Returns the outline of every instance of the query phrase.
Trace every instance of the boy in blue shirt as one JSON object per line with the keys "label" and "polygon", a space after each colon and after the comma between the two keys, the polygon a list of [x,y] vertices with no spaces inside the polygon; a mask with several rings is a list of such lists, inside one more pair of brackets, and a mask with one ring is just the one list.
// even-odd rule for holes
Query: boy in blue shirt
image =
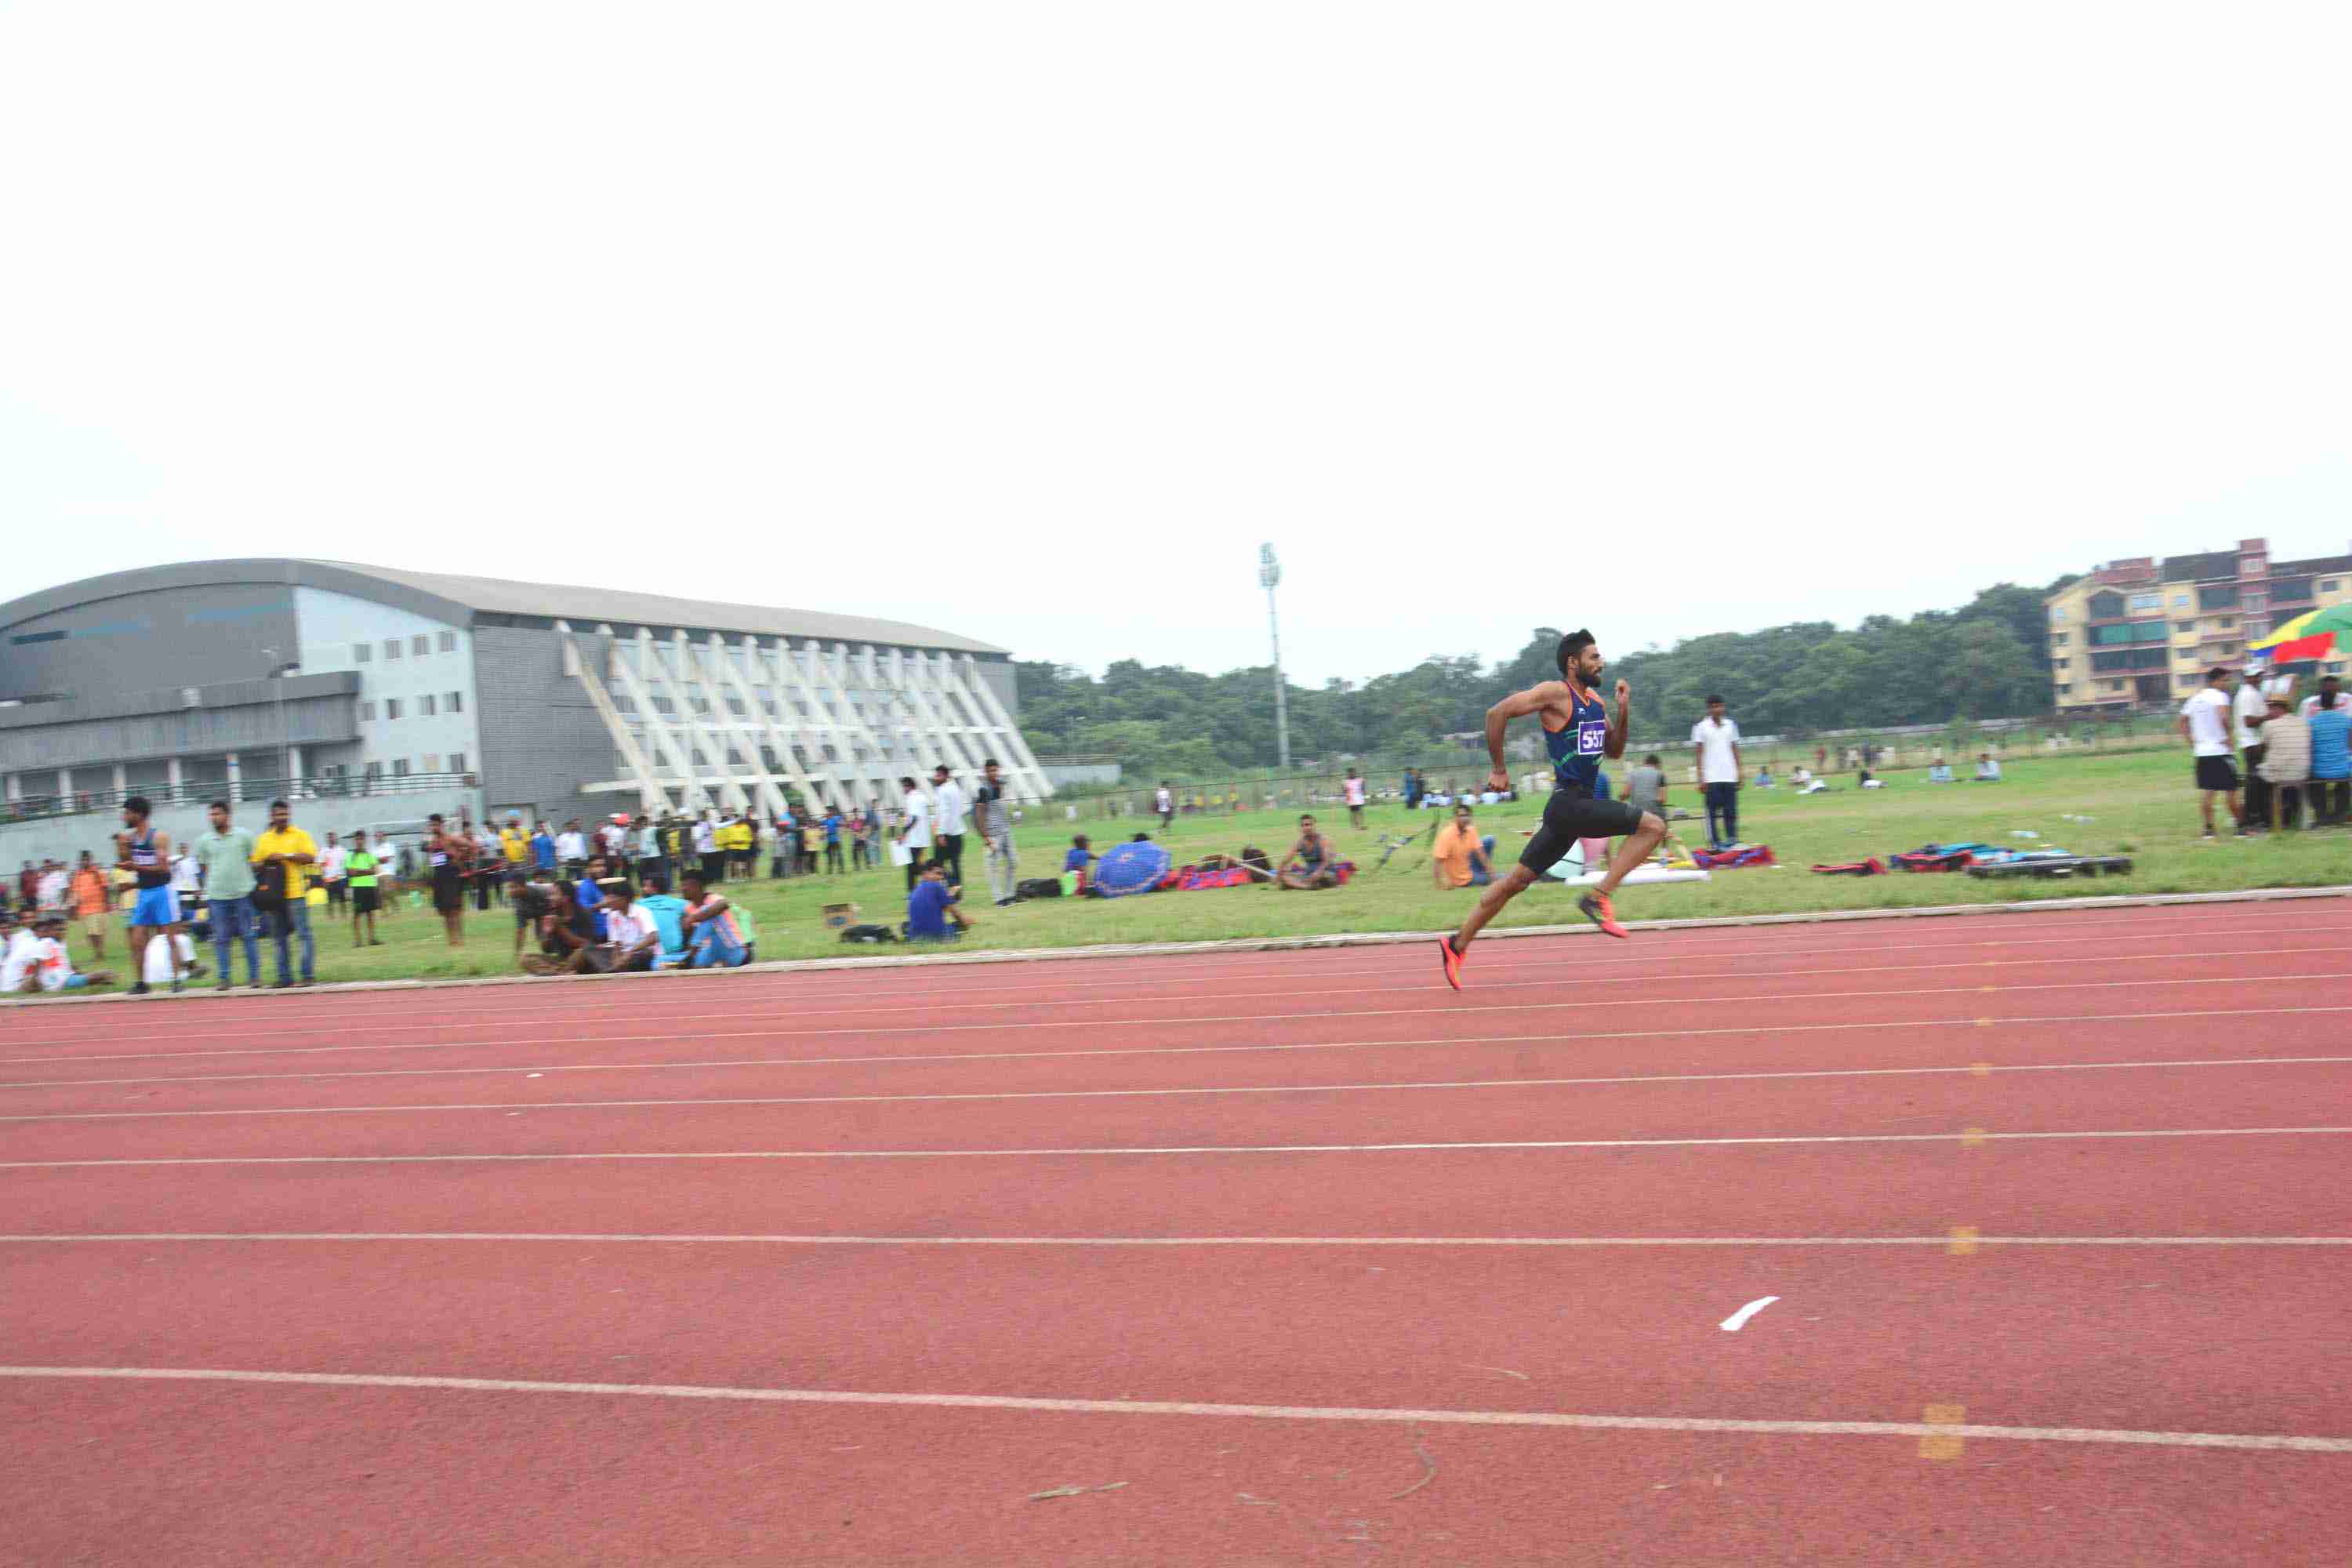
{"label": "boy in blue shirt", "polygon": [[1073,837],[1072,847],[1066,854],[1063,868],[1064,874],[1073,874],[1076,879],[1076,892],[1082,897],[1087,892],[1090,874],[1090,868],[1093,859],[1088,837],[1083,834]]}
{"label": "boy in blue shirt", "polygon": [[942,868],[937,860],[925,863],[908,899],[906,937],[911,942],[944,942],[950,940],[950,922],[959,938],[971,924],[955,906],[958,894],[946,883]]}

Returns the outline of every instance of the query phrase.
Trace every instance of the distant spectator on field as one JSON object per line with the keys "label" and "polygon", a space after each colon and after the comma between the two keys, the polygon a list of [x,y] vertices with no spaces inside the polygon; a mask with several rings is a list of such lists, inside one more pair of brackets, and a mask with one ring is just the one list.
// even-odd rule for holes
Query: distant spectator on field
{"label": "distant spectator on field", "polygon": [[688,968],[736,967],[751,962],[753,954],[728,900],[710,889],[704,878],[691,873],[684,879],[682,891],[688,909],[680,922],[688,952]]}
{"label": "distant spectator on field", "polygon": [[935,816],[935,858],[945,865],[948,883],[960,887],[963,880],[961,858],[969,813],[969,797],[944,764],[935,768],[932,776]]}
{"label": "distant spectator on field", "polygon": [[0,962],[0,990],[11,994],[57,993],[113,983],[111,972],[77,973],[72,967],[62,915],[46,910],[37,913],[22,939],[13,931]]}
{"label": "distant spectator on field", "polygon": [[2299,715],[2307,720],[2324,706],[2334,707],[2336,703],[2326,703],[2323,700],[2331,693],[2340,693],[2340,678],[2329,674],[2320,680],[2314,694],[2304,699],[2298,708]]}
{"label": "distant spectator on field", "polygon": [[1349,816],[1352,827],[1360,831],[1363,826],[1363,812],[1368,797],[1366,782],[1360,764],[1351,764],[1343,784],[1343,795]]}
{"label": "distant spectator on field", "polygon": [[1163,779],[1156,790],[1154,799],[1154,809],[1160,819],[1161,831],[1164,835],[1171,828],[1176,808],[1174,795],[1169,782]]}
{"label": "distant spectator on field", "polygon": [[64,864],[53,858],[44,859],[38,884],[37,908],[44,910],[62,910],[68,906],[69,875]]}
{"label": "distant spectator on field", "polygon": [[1654,814],[1663,821],[1667,817],[1666,796],[1668,786],[1659,754],[1650,753],[1644,756],[1641,764],[1630,770],[1627,776],[1626,799],[1638,809]]}
{"label": "distant spectator on field", "polygon": [[2341,694],[2336,678],[2330,676],[2322,680],[2319,694],[2306,700],[2305,720],[2310,733],[2312,806],[2316,826],[2343,826],[2352,818],[2352,702]]}
{"label": "distant spectator on field", "polygon": [[706,806],[691,826],[692,849],[702,882],[706,885],[714,885],[724,881],[724,862],[719,840],[715,812]]}
{"label": "distant spectator on field", "polygon": [[2268,719],[2268,703],[2256,666],[2248,665],[2240,673],[2240,682],[2231,700],[2234,740],[2243,762],[2244,799],[2242,829],[2252,832],[2266,831],[2271,825],[2271,786],[2260,769],[2263,757],[2262,730]]}
{"label": "distant spectator on field", "polygon": [[824,871],[829,874],[839,874],[845,870],[842,843],[845,819],[837,808],[825,807],[818,823],[824,835]]}
{"label": "distant spectator on field", "polygon": [[685,900],[670,893],[667,879],[657,876],[646,881],[642,895],[635,900],[637,908],[653,918],[661,942],[655,967],[672,967],[683,963],[688,954],[683,921],[688,908]]}
{"label": "distant spectator on field", "polygon": [[587,838],[577,817],[566,821],[562,832],[555,837],[556,856],[566,875],[575,879],[584,871],[589,856]]}
{"label": "distant spectator on field", "polygon": [[104,962],[105,942],[110,920],[110,880],[88,850],[82,850],[69,879],[68,892],[74,914],[90,945],[93,963]]}
{"label": "distant spectator on field", "polygon": [[898,842],[910,855],[906,866],[907,890],[910,893],[920,876],[920,868],[933,842],[931,810],[929,801],[911,776],[902,776],[899,781],[902,792],[900,806],[902,819],[898,833]]}
{"label": "distant spectator on field", "polygon": [[579,908],[572,896],[572,883],[551,879],[533,881],[525,888],[525,903],[538,910],[540,952],[522,955],[520,965],[528,973],[543,976],[587,972],[594,961],[593,955],[602,943],[590,911]]}
{"label": "distant spectator on field", "polygon": [[1972,782],[2001,782],[2003,776],[2000,763],[1988,752],[1981,752],[1979,755]]}
{"label": "distant spectator on field", "polygon": [[1775,787],[1775,783],[1769,762],[1760,765],[1754,782],[1755,787],[1761,789],[1769,789]]}
{"label": "distant spectator on field", "polygon": [[205,882],[216,961],[216,989],[226,991],[232,987],[235,945],[241,939],[249,986],[258,988],[262,984],[257,937],[257,924],[250,896],[255,888],[255,837],[250,831],[232,825],[231,806],[226,800],[214,800],[209,808],[209,829],[196,838],[193,850]]}
{"label": "distant spectator on field", "polygon": [[1313,815],[1304,815],[1299,818],[1300,835],[1292,850],[1276,870],[1278,888],[1302,890],[1329,888],[1338,884],[1338,876],[1332,866],[1333,856],[1327,839],[1320,833]]}
{"label": "distant spectator on field", "polygon": [[1091,868],[1095,859],[1088,837],[1083,834],[1073,837],[1071,847],[1066,853],[1062,869],[1065,874],[1076,876],[1075,892],[1080,896],[1087,895],[1091,887]]}
{"label": "distant spectator on field", "polygon": [[327,894],[329,912],[338,916],[347,911],[348,900],[347,850],[337,833],[330,832],[319,857],[319,880]]}
{"label": "distant spectator on field", "polygon": [[797,835],[800,846],[800,863],[804,873],[814,875],[820,869],[824,841],[824,830],[813,813],[802,816]]}
{"label": "distant spectator on field", "polygon": [[595,963],[604,973],[643,972],[655,967],[663,943],[657,921],[652,913],[635,906],[633,888],[625,878],[608,878],[601,884],[604,951]]}
{"label": "distant spectator on field", "polygon": [[626,836],[626,827],[623,814],[612,814],[597,827],[596,837],[608,866],[617,866],[623,862]]}
{"label": "distant spectator on field", "polygon": [[1926,782],[1932,784],[1949,784],[1957,782],[1951,768],[1948,764],[1939,759],[1929,768]]}
{"label": "distant spectator on field", "polygon": [[2228,689],[2231,676],[2227,668],[2217,666],[2209,670],[2206,686],[2184,702],[2178,722],[2179,734],[2191,745],[2205,839],[2215,837],[2214,798],[2224,795],[2239,837],[2252,837],[2240,799],[2231,733],[2233,703]]}
{"label": "distant spectator on field", "polygon": [[1493,879],[1492,858],[1495,841],[1492,836],[1479,836],[1469,805],[1455,805],[1450,822],[1437,830],[1432,850],[1433,884],[1442,889],[1488,885]]}
{"label": "distant spectator on field", "polygon": [[1738,843],[1738,797],[1742,773],[1739,753],[1740,732],[1736,722],[1728,718],[1725,700],[1719,695],[1707,698],[1705,716],[1694,725],[1691,733],[1696,775],[1702,786],[1707,817],[1710,847],[1724,848]]}
{"label": "distant spectator on field", "polygon": [[1008,906],[1016,900],[1018,863],[1013,835],[1010,802],[1000,764],[992,757],[983,763],[982,781],[974,796],[974,819],[982,845],[993,901],[997,907]]}
{"label": "distant spectator on field", "polygon": [[2272,791],[2274,825],[2284,831],[2300,827],[2305,786],[2311,771],[2311,730],[2308,721],[2291,710],[2289,694],[2267,697],[2267,718],[2262,728],[2263,744],[2262,773]]}
{"label": "distant spectator on field", "polygon": [[541,874],[552,874],[559,869],[559,858],[554,837],[545,821],[536,822],[529,845],[531,870]]}
{"label": "distant spectator on field", "polygon": [[971,924],[956,907],[959,890],[947,884],[943,863],[935,860],[926,866],[908,895],[908,915],[903,932],[908,942],[947,942],[952,935],[959,939]]}
{"label": "distant spectator on field", "polygon": [[255,907],[268,919],[268,934],[274,940],[278,989],[296,985],[289,943],[299,934],[300,942],[299,984],[312,984],[315,975],[315,946],[305,892],[317,856],[316,845],[308,833],[292,823],[287,800],[271,802],[268,829],[257,837],[251,857],[256,868]]}

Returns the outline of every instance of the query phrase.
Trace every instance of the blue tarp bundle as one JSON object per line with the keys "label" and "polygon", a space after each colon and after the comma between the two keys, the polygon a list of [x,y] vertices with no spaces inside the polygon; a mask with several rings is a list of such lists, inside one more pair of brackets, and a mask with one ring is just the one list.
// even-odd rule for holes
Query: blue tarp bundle
{"label": "blue tarp bundle", "polygon": [[1109,899],[1153,889],[1169,874],[1172,862],[1167,851],[1156,843],[1141,840],[1118,843],[1100,856],[1094,873],[1093,885],[1099,895]]}

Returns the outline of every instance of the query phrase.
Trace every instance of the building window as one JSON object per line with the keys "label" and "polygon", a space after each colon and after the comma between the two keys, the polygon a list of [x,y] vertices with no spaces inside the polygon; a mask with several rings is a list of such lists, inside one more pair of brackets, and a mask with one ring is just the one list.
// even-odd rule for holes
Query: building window
{"label": "building window", "polygon": [[2094,619],[2119,618],[2125,612],[2125,600],[2123,595],[2107,590],[2092,595],[2088,602],[2087,616]]}
{"label": "building window", "polygon": [[2235,626],[2235,617],[2225,616],[2220,618],[2218,624],[2220,629],[2224,630],[2233,629]]}
{"label": "building window", "polygon": [[462,700],[462,692],[452,691],[446,694],[445,700],[445,711],[455,714],[463,712]]}
{"label": "building window", "polygon": [[2262,555],[2247,555],[2240,559],[2240,576],[2244,577],[2261,577],[2266,574],[2266,558]]}
{"label": "building window", "polygon": [[364,766],[364,774],[367,779],[373,780],[381,778],[383,773],[383,763],[380,761],[368,761]]}
{"label": "building window", "polygon": [[2195,630],[2195,621],[2183,621],[2175,624],[2175,631],[2179,634],[2192,634]]}
{"label": "building window", "polygon": [[440,765],[441,759],[438,754],[427,753],[422,757],[423,772],[428,773],[436,773],[442,771]]}
{"label": "building window", "polygon": [[467,771],[467,757],[462,752],[449,754],[448,761],[448,771],[454,773],[463,773]]}
{"label": "building window", "polygon": [[2062,696],[2070,694],[2072,689],[2071,683],[2056,683],[2055,691]]}
{"label": "building window", "polygon": [[2063,605],[2051,608],[2050,618],[2053,625],[2063,625],[2066,620],[2066,612]]}
{"label": "building window", "polygon": [[2124,689],[2126,683],[2123,679],[2111,679],[2105,682],[2105,689],[2111,692],[2119,692]]}
{"label": "building window", "polygon": [[2240,643],[2236,641],[2225,641],[2221,645],[2220,653],[2225,657],[2236,655],[2240,650]]}
{"label": "building window", "polygon": [[2245,624],[2244,630],[2249,638],[2261,637],[2270,629],[2270,624],[2265,617],[2250,617]]}
{"label": "building window", "polygon": [[2339,584],[2338,580],[2322,580],[2318,585],[2320,592],[2333,593],[2338,591]]}
{"label": "building window", "polygon": [[373,652],[373,646],[365,641],[353,645],[352,653],[353,663],[370,662]]}
{"label": "building window", "polygon": [[2242,607],[2247,610],[2261,610],[2267,607],[2268,598],[2265,593],[2249,592],[2242,596]]}
{"label": "building window", "polygon": [[457,645],[457,637],[455,632],[446,630],[439,633],[437,639],[438,652],[456,652]]}
{"label": "building window", "polygon": [[402,707],[401,700],[397,699],[386,699],[384,704],[386,721],[396,721],[402,718]]}
{"label": "building window", "polygon": [[2190,596],[2185,593],[2174,595],[2172,602],[2172,607],[2177,610],[2185,610],[2190,606]]}
{"label": "building window", "polygon": [[362,700],[358,705],[357,717],[361,722],[373,721],[375,717],[375,703],[372,700]]}
{"label": "building window", "polygon": [[411,640],[411,649],[414,654],[421,657],[428,653],[430,647],[430,640],[428,637],[420,634],[413,637]]}
{"label": "building window", "polygon": [[410,770],[408,760],[404,757],[394,759],[392,763],[392,774],[395,777],[407,777]]}
{"label": "building window", "polygon": [[2130,611],[2135,614],[2157,611],[2163,607],[2163,596],[2159,594],[2145,594],[2132,595],[2129,602]]}
{"label": "building window", "polygon": [[403,656],[403,646],[399,638],[386,638],[383,643],[384,655],[387,660],[397,659]]}
{"label": "building window", "polygon": [[[418,699],[420,716],[434,716],[436,710],[436,700],[432,694],[424,694]],[[429,769],[425,771],[439,771],[435,769]]]}
{"label": "building window", "polygon": [[2062,658],[2053,660],[2053,667],[2054,670],[2063,671],[2067,670],[2070,667],[2070,659]]}
{"label": "building window", "polygon": [[2201,588],[2198,590],[2199,609],[2209,612],[2236,608],[2238,601],[2238,590],[2233,585],[2228,586]]}
{"label": "building window", "polygon": [[[2051,645],[2054,647],[2066,646],[2070,640],[2070,634],[2065,632],[2054,632],[2050,635]],[[805,706],[795,704],[802,707],[802,711],[805,712]],[[856,706],[862,708],[862,704],[853,704]]]}

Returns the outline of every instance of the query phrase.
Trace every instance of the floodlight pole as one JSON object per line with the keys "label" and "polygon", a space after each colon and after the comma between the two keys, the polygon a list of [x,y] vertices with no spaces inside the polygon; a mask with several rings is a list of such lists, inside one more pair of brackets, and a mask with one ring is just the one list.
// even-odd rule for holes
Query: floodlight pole
{"label": "floodlight pole", "polygon": [[1276,710],[1279,766],[1286,771],[1291,763],[1286,719],[1286,701],[1279,647],[1278,616],[1276,612],[1275,590],[1280,580],[1281,570],[1272,543],[1263,543],[1259,554],[1259,579],[1267,595],[1269,621],[1276,692]]}

